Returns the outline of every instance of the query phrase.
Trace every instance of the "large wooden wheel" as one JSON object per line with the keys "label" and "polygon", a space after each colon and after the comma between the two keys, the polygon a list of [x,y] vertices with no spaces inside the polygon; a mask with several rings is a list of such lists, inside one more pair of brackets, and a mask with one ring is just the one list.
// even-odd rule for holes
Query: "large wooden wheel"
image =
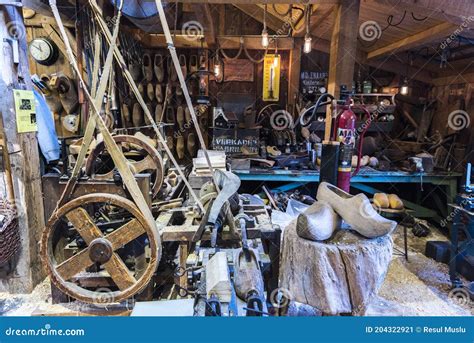
{"label": "large wooden wheel", "polygon": [[[121,147],[126,145],[138,148],[144,157],[140,160],[128,159],[129,164],[133,174],[137,174],[147,171],[151,173],[153,185],[152,187],[153,197],[157,195],[162,186],[164,177],[163,168],[163,161],[158,151],[154,147],[144,140],[135,136],[125,135],[113,136],[114,141]],[[98,143],[89,156],[86,162],[86,174],[97,180],[109,180],[113,178],[114,171],[112,170],[102,173],[97,172],[99,168],[97,166],[101,156],[106,149],[104,142]]]}
{"label": "large wooden wheel", "polygon": [[[41,243],[41,254],[42,260],[53,283],[63,292],[76,299],[87,303],[116,302],[129,298],[141,291],[147,286],[157,268],[159,260],[161,245],[160,238],[153,223],[149,223],[134,204],[129,200],[113,194],[95,193],[79,197],[62,206],[49,221],[43,233]],[[146,241],[150,249],[150,257],[144,270],[132,272],[126,265],[117,250],[137,241],[142,242]],[[84,241],[83,247],[70,257],[65,259],[58,258],[55,252],[56,247],[53,242],[58,230],[63,229],[68,222],[73,227],[66,230],[70,236],[73,230],[72,235]],[[114,287],[104,298],[104,293],[87,289],[82,287],[74,281],[77,276],[86,277],[93,274],[90,269],[103,269],[115,284],[117,291]],[[99,208],[111,208],[116,215],[115,222],[121,222],[111,229],[109,224],[106,235],[99,227],[103,224],[96,214],[92,217],[89,213],[93,208],[95,212]]]}

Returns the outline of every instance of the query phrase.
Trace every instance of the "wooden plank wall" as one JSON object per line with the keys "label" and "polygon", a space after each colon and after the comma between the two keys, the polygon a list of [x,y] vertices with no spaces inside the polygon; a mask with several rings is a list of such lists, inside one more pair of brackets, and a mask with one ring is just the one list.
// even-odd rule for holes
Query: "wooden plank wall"
{"label": "wooden plank wall", "polygon": [[[60,51],[58,61],[50,66],[45,66],[38,63],[28,54],[31,75],[37,74],[40,78],[42,74],[50,75],[54,73],[62,72],[71,79],[75,79],[74,73],[60,46],[58,46]],[[52,34],[40,26],[41,21],[35,20],[35,18],[42,15],[37,14],[30,20],[26,20],[26,30],[28,43],[35,38],[44,37],[48,37],[52,38]],[[70,132],[64,129],[61,123],[62,118],[67,114],[63,113],[54,113],[56,131],[59,137],[68,137],[76,135],[77,133]]]}

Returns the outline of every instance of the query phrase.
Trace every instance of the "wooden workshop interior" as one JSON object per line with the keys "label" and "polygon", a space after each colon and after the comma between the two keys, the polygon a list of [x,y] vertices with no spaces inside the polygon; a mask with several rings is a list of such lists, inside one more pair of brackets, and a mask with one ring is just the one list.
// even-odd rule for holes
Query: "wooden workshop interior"
{"label": "wooden workshop interior", "polygon": [[[420,280],[416,287],[438,288],[440,299],[474,298],[474,203],[471,165],[474,161],[474,2],[431,0],[175,0],[26,0],[0,2],[0,36],[3,47],[0,62],[0,150],[3,199],[0,208],[0,294],[36,294],[39,284],[46,290],[33,312],[17,312],[23,315],[96,314],[202,316],[373,315],[375,296],[389,299],[414,316],[420,308],[387,296],[397,275],[396,266]],[[472,306],[448,305],[425,309],[434,315],[472,315]],[[443,276],[443,285],[434,285],[420,275],[424,263]],[[396,316],[395,306],[385,310]]]}

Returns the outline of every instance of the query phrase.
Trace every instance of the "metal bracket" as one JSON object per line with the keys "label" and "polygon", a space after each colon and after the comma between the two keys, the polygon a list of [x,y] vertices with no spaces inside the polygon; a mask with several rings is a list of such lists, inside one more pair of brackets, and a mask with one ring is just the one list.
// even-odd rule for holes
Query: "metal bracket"
{"label": "metal bracket", "polygon": [[[14,38],[4,38],[3,41],[8,43],[11,45],[13,53],[13,63],[15,64],[19,64],[20,60],[19,59],[19,48],[18,39]],[[0,4],[1,6],[1,2]]]}

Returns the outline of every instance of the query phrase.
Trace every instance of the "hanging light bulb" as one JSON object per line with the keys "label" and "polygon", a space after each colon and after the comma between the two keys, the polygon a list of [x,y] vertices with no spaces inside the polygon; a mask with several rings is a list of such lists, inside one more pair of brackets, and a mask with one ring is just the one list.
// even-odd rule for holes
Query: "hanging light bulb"
{"label": "hanging light bulb", "polygon": [[312,37],[307,33],[305,36],[304,41],[303,52],[306,53],[310,53],[312,49]]}
{"label": "hanging light bulb", "polygon": [[403,95],[407,95],[409,90],[408,84],[408,80],[405,78],[403,83],[401,87],[400,88],[400,94]]}
{"label": "hanging light bulb", "polygon": [[276,53],[274,54],[273,67],[276,68],[277,68],[279,64],[279,57],[280,55]]}
{"label": "hanging light bulb", "polygon": [[221,67],[220,63],[216,63],[215,65],[214,63],[214,73],[216,78],[218,78],[221,74]]}
{"label": "hanging light bulb", "polygon": [[265,27],[262,32],[262,39],[261,43],[264,48],[267,48],[269,44],[269,37],[268,32]]}
{"label": "hanging light bulb", "polygon": [[306,17],[306,31],[304,39],[303,53],[310,53],[312,49],[312,38],[309,32],[310,24],[310,17],[312,9],[311,5],[310,5],[306,7],[306,13],[305,11]]}
{"label": "hanging light bulb", "polygon": [[262,39],[261,43],[262,45],[265,49],[268,47],[269,43],[269,37],[266,24],[267,5],[265,3],[264,11],[263,26],[262,35]]}
{"label": "hanging light bulb", "polygon": [[217,51],[214,61],[214,74],[216,78],[219,78],[221,76],[222,70],[222,64],[219,57],[218,52]]}
{"label": "hanging light bulb", "polygon": [[279,57],[280,55],[278,53],[278,45],[277,36],[274,37],[275,47],[275,51],[273,57],[274,55],[273,63],[273,67],[276,68],[278,67],[279,63]]}

